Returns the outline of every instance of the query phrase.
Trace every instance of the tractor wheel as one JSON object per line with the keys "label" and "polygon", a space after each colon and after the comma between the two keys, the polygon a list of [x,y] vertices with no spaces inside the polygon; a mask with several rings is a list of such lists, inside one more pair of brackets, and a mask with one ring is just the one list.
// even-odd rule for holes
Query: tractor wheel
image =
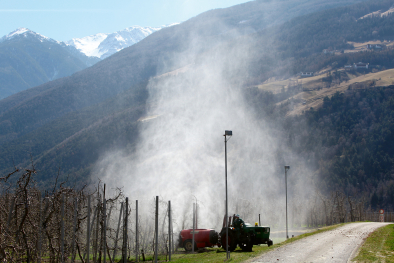
{"label": "tractor wheel", "polygon": [[[185,241],[183,246],[184,248],[187,252],[191,252],[192,250],[192,242],[193,244],[192,240],[188,239],[190,240],[187,240]],[[194,251],[197,251],[197,245],[195,241],[194,247]]]}
{"label": "tractor wheel", "polygon": [[268,240],[267,244],[268,246],[269,247],[273,245],[273,241],[272,240]]}
{"label": "tractor wheel", "polygon": [[209,237],[209,242],[212,244],[217,244],[218,242],[218,238],[219,234],[216,231],[212,230],[211,232],[210,230]]}
{"label": "tractor wheel", "polygon": [[251,252],[252,252],[253,244],[251,241],[250,242],[249,241],[247,245],[246,243],[246,251]]}
{"label": "tractor wheel", "polygon": [[246,241],[246,243],[243,243],[240,245],[243,251],[248,252],[252,252],[253,244],[252,240],[249,236]]}
{"label": "tractor wheel", "polygon": [[[229,232],[228,241],[228,250],[230,251],[234,251],[237,245],[234,235],[232,232]],[[226,233],[225,233],[221,235],[221,240],[222,246],[226,251]]]}
{"label": "tractor wheel", "polygon": [[247,252],[252,252],[253,245],[252,243],[248,243],[246,244],[242,244],[241,247],[242,251]]}
{"label": "tractor wheel", "polygon": [[255,235],[253,232],[249,234],[248,243],[246,244],[247,250],[248,252],[252,252],[253,246],[253,242],[255,239]]}

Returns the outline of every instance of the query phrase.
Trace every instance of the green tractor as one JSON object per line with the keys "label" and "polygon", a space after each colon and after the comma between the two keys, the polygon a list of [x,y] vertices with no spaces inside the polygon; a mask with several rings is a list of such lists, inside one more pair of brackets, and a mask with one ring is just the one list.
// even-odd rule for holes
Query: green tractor
{"label": "green tractor", "polygon": [[[266,244],[269,246],[273,245],[273,240],[269,239],[270,231],[270,227],[259,226],[256,222],[254,226],[250,224],[244,222],[239,216],[234,214],[234,215],[229,217],[228,230],[228,247],[229,251],[234,251],[238,245],[243,251],[252,251],[253,245]],[[227,245],[225,217],[223,221],[223,226],[220,235],[220,243],[225,250]]]}

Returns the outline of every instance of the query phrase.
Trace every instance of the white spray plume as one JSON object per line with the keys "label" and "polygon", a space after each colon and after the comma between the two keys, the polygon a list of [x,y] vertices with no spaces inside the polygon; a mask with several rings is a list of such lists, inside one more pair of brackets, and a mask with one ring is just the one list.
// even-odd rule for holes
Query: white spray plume
{"label": "white spray plume", "polygon": [[[94,173],[110,186],[123,187],[126,195],[132,200],[153,200],[154,196],[159,196],[163,201],[171,200],[178,229],[183,226],[190,227],[192,204],[196,199],[199,204],[199,227],[220,229],[224,213],[225,187],[224,130],[233,130],[233,135],[227,144],[229,213],[238,213],[251,223],[257,222],[259,213],[265,225],[284,222],[285,203],[284,196],[284,165],[292,165],[289,174],[294,178],[289,180],[289,188],[293,188],[292,192],[298,193],[296,198],[302,198],[309,193],[308,170],[304,167],[303,162],[291,153],[282,142],[282,135],[274,132],[269,123],[256,119],[253,111],[243,96],[240,88],[226,79],[229,71],[242,73],[247,71],[248,54],[237,51],[227,55],[225,59],[218,57],[199,60],[197,64],[191,64],[178,72],[151,79],[148,86],[149,96],[146,120],[140,122],[140,133],[136,151],[131,154],[121,151],[114,151],[105,153],[96,167]],[[180,65],[186,65],[190,59],[186,54],[195,54],[194,50],[198,50],[198,39],[190,43],[188,51],[178,56]],[[287,151],[285,160],[278,158],[278,152]],[[187,223],[181,222],[186,217]]]}

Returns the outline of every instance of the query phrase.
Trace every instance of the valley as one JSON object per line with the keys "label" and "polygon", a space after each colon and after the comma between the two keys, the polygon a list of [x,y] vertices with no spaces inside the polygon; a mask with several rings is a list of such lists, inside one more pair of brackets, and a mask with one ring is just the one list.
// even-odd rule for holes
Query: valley
{"label": "valley", "polygon": [[[152,97],[156,89],[164,91],[172,85],[184,87],[177,82],[193,83],[197,98],[205,96],[206,101],[216,101],[203,95],[206,91],[197,84],[201,80],[211,80],[213,72],[227,83],[218,85],[232,87],[249,101],[249,107],[259,122],[264,115],[269,117],[273,130],[279,129],[281,133],[289,133],[281,128],[284,122],[295,122],[313,108],[318,111],[322,106],[325,98],[329,98],[338,92],[375,87],[389,87],[392,83],[392,63],[394,56],[386,25],[392,19],[391,15],[380,17],[377,22],[366,17],[355,24],[350,17],[358,18],[374,9],[382,10],[390,7],[390,1],[379,3],[363,3],[350,7],[341,7],[339,2],[330,2],[324,11],[318,3],[299,1],[299,6],[314,8],[304,10],[301,16],[291,8],[286,10],[290,23],[282,16],[265,24],[260,24],[262,18],[256,14],[271,12],[270,17],[276,12],[282,12],[282,6],[267,6],[262,3],[250,3],[226,9],[207,12],[180,24],[165,28],[153,33],[137,43],[71,76],[52,81],[16,94],[0,101],[0,152],[4,153],[0,165],[0,170],[6,173],[15,165],[24,167],[30,163],[30,153],[40,169],[41,182],[43,186],[54,181],[58,170],[62,179],[69,174],[77,180],[90,181],[89,175],[99,159],[105,157],[106,148],[118,148],[133,152],[144,133],[141,124],[163,119],[150,117],[167,113],[169,108],[162,109],[158,112],[149,112],[151,108],[161,107],[159,98]],[[360,62],[367,62],[376,67],[368,71],[344,71],[344,65]],[[387,48],[381,51],[355,52],[369,44],[384,44]],[[381,41],[365,33],[373,21],[376,30],[382,30]],[[324,55],[323,51],[331,46],[342,52]],[[296,75],[302,72],[315,72],[313,77],[300,78]],[[219,83],[208,83],[203,87],[215,87]],[[310,160],[313,169],[319,169],[314,160]],[[239,9],[238,17],[228,16]],[[316,35],[304,35],[312,30]],[[199,101],[190,101],[190,107]],[[234,35],[222,32],[239,32]],[[354,41],[357,37],[366,41]],[[206,94],[217,94],[218,90]],[[288,120],[280,121],[284,115]],[[238,23],[247,19],[248,23]],[[314,37],[315,41],[310,41],[310,36]],[[349,28],[355,29],[349,34]],[[211,104],[207,108],[217,107]],[[332,30],[326,35],[325,30]],[[320,22],[314,23],[318,17]],[[348,1],[352,4],[358,1]],[[188,96],[194,96],[192,92]]]}
{"label": "valley", "polygon": [[[267,254],[270,261],[325,261],[344,248],[338,262],[347,261],[365,236],[380,226],[376,223],[353,223],[391,218],[394,210],[394,44],[394,0],[285,0],[267,1],[257,0],[205,11],[182,22],[161,27],[130,27],[110,34],[100,33],[61,42],[21,27],[0,39],[0,92],[5,92],[0,102],[0,208],[0,260],[36,261],[43,255],[52,262],[61,261],[63,256],[82,258],[88,256],[118,259],[120,253],[138,257],[141,249],[150,260],[159,254],[167,259],[171,238],[184,229],[197,227],[222,230],[225,212],[258,226],[269,226],[281,241],[288,229],[313,229],[353,222],[319,237],[321,244],[312,238],[284,246],[280,244]],[[124,5],[120,9],[95,9],[87,15],[106,13],[124,14],[132,10]],[[247,234],[238,240],[242,248],[253,248],[254,236]],[[224,249],[214,248],[215,258],[224,259]],[[189,257],[192,261],[195,255],[181,252],[179,261]],[[237,261],[250,257],[244,252]],[[257,252],[270,250],[255,246]],[[306,243],[312,250],[302,250]],[[324,242],[333,246],[324,248]],[[287,254],[274,254],[285,250]]]}

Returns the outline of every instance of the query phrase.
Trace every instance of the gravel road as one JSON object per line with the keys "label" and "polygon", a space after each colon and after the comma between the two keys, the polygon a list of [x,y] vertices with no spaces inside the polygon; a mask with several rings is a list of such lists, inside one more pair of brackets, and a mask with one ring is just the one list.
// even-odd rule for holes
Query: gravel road
{"label": "gravel road", "polygon": [[382,223],[368,222],[366,223],[352,223],[333,230],[324,232],[310,236],[273,250],[258,257],[248,261],[249,263],[266,262],[309,262],[342,262],[340,263],[348,262],[354,257],[358,249],[367,235],[380,227],[387,225],[389,223]]}

